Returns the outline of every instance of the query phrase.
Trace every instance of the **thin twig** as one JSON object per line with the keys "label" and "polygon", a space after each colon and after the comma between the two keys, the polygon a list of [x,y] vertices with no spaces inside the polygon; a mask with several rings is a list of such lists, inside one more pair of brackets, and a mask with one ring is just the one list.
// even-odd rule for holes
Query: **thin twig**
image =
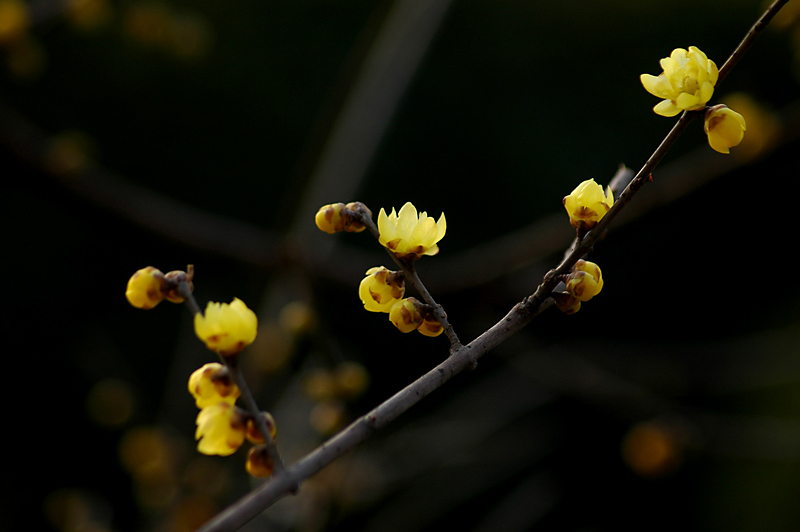
{"label": "thin twig", "polygon": [[776,14],[789,0],[775,0],[767,9],[751,28],[741,42],[719,70],[717,83],[717,87],[733,68]]}

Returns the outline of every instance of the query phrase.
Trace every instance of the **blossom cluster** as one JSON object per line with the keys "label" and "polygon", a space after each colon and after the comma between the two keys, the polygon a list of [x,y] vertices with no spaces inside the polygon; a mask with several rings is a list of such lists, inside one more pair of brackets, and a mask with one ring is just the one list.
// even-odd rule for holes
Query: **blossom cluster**
{"label": "blossom cluster", "polygon": [[[657,76],[642,73],[640,80],[647,92],[664,99],[652,109],[655,113],[667,117],[672,117],[683,111],[698,111],[704,109],[714,93],[719,74],[716,64],[695,46],[690,46],[688,51],[682,48],[675,48],[669,57],[663,58],[660,62],[663,72]],[[718,152],[728,154],[730,148],[736,146],[742,141],[746,125],[744,117],[722,104],[707,108],[704,123],[704,128],[711,148]]]}
{"label": "blossom cluster", "polygon": [[[253,476],[265,477],[272,473],[272,464],[263,458],[269,454],[256,447],[265,447],[265,436],[258,430],[256,421],[251,414],[234,405],[241,392],[234,381],[228,367],[219,363],[208,363],[193,372],[188,381],[188,389],[200,411],[196,419],[196,427],[195,437],[198,441],[197,450],[203,454],[227,456],[237,451],[246,439],[257,446],[249,452],[246,468]],[[268,412],[261,412],[261,416],[267,427],[273,440],[277,434],[275,421]]]}
{"label": "blossom cluster", "polygon": [[[246,440],[256,445],[249,451],[246,469],[252,476],[263,477],[271,475],[274,466],[265,437],[257,426],[264,425],[274,441],[276,434],[275,421],[268,412],[261,412],[258,420],[249,412],[236,406],[236,401],[242,392],[234,379],[233,373],[240,352],[255,340],[257,333],[257,316],[240,300],[235,297],[230,304],[209,302],[204,312],[196,312],[194,320],[195,333],[209,349],[217,353],[226,363],[208,363],[192,373],[188,382],[188,389],[200,411],[196,418],[196,428],[195,437],[198,441],[197,448],[202,454],[226,456],[235,453]],[[165,299],[178,303],[185,299],[177,292],[182,283],[186,283],[191,293],[193,269],[190,265],[187,272],[176,271],[164,274],[155,267],[147,267],[139,270],[130,278],[126,291],[127,300],[136,308],[151,309]]]}
{"label": "blossom cluster", "polygon": [[[405,298],[405,274],[401,271],[391,271],[382,265],[368,269],[365,278],[359,283],[359,296],[367,311],[388,313],[390,321],[402,332],[417,330],[424,335],[434,337],[442,333],[444,329],[433,313],[431,307],[412,297]],[[446,234],[446,219],[443,212],[437,221],[425,212],[418,212],[414,205],[407,201],[398,213],[393,207],[389,215],[382,207],[379,212],[377,226],[379,242],[404,264],[409,265],[424,255],[435,255],[439,252],[438,243]],[[358,210],[362,214],[372,214],[366,206],[358,202],[345,205],[341,203],[322,206],[314,219],[318,227],[328,233],[344,231],[353,231],[344,220],[353,218],[349,213]],[[358,222],[363,225],[363,220],[359,218]]]}
{"label": "blossom cluster", "polygon": [[405,274],[400,271],[391,271],[383,266],[367,269],[366,276],[359,285],[359,296],[366,310],[373,312],[379,312],[388,313],[390,321],[402,332],[406,333],[416,330],[424,335],[433,337],[437,336],[443,332],[443,327],[433,315],[430,306],[423,303],[412,297],[404,298],[405,288]]}

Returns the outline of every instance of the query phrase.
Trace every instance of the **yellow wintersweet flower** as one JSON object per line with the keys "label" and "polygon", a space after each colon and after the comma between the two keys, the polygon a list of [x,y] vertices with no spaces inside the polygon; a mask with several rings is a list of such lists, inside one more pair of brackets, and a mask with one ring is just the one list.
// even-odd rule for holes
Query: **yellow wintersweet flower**
{"label": "yellow wintersweet flower", "polygon": [[704,129],[707,135],[710,146],[716,151],[721,153],[728,154],[730,148],[738,145],[743,139],[746,128],[746,123],[743,116],[724,105],[717,105],[706,111],[705,118]]}
{"label": "yellow wintersweet flower", "polygon": [[197,450],[204,454],[226,456],[235,452],[244,443],[246,431],[246,417],[235,407],[225,402],[206,407],[201,410],[196,419],[197,427],[195,437],[198,441]]}
{"label": "yellow wintersweet flower", "polygon": [[614,196],[609,186],[605,195],[602,188],[593,179],[589,179],[583,182],[574,189],[571,194],[563,198],[563,203],[569,215],[571,225],[579,229],[588,230],[595,226],[605,215],[614,203]]}
{"label": "yellow wintersweet flower", "polygon": [[572,272],[566,279],[566,289],[569,294],[581,301],[587,301],[599,294],[603,287],[604,282],[600,268],[594,263],[588,261],[580,260],[573,267]]}
{"label": "yellow wintersweet flower", "polygon": [[188,390],[195,399],[197,407],[201,409],[210,406],[223,402],[233,405],[240,394],[240,390],[233,380],[227,367],[219,363],[208,363],[193,372],[190,377],[188,384]]}
{"label": "yellow wintersweet flower", "polygon": [[710,99],[713,94],[718,77],[717,65],[696,47],[691,46],[688,51],[677,47],[668,58],[663,58],[660,62],[663,71],[658,77],[642,73],[640,80],[647,91],[664,100],[653,108],[655,113],[667,117],[672,117],[686,110],[695,110],[702,109]]}
{"label": "yellow wintersweet flower", "polygon": [[366,271],[366,276],[361,282],[359,288],[359,296],[364,304],[366,310],[373,312],[389,312],[394,304],[403,297],[405,291],[404,274],[401,272],[393,272],[382,266],[380,267],[374,267]]}
{"label": "yellow wintersweet flower", "polygon": [[436,222],[424,212],[418,214],[416,208],[408,201],[400,210],[398,215],[393,207],[391,214],[387,215],[383,208],[379,212],[378,220],[379,238],[380,243],[396,254],[400,258],[415,260],[424,255],[436,255],[439,250],[437,244],[443,237],[446,231],[446,220],[443,212]]}
{"label": "yellow wintersweet flower", "polygon": [[126,297],[131,305],[137,308],[146,309],[152,309],[166,298],[166,283],[164,273],[152,266],[148,266],[137,271],[133,275],[129,280],[127,284]]}
{"label": "yellow wintersweet flower", "polygon": [[230,304],[209,302],[204,314],[196,314],[194,320],[195,331],[198,338],[202,340],[208,348],[222,356],[235,356],[254,341],[257,333],[257,316],[239,299],[235,297]]}
{"label": "yellow wintersweet flower", "polygon": [[401,332],[406,333],[410,332],[416,329],[423,323],[424,319],[419,308],[422,303],[412,297],[406,299],[402,299],[396,302],[392,307],[389,313],[389,319]]}

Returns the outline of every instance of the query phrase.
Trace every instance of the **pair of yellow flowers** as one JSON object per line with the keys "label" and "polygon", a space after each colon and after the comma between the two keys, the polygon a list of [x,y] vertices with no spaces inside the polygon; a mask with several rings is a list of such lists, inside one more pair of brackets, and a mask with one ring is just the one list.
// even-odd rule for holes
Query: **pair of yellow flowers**
{"label": "pair of yellow flowers", "polygon": [[[652,94],[664,99],[652,109],[661,116],[672,117],[683,111],[690,111],[703,109],[712,97],[719,73],[716,64],[696,47],[692,46],[687,50],[680,48],[675,49],[669,57],[663,58],[660,62],[663,72],[657,76],[642,74],[640,79],[645,89]],[[728,154],[730,148],[739,144],[743,139],[746,123],[743,116],[721,104],[709,108],[705,115],[704,128],[710,145],[715,151]]]}

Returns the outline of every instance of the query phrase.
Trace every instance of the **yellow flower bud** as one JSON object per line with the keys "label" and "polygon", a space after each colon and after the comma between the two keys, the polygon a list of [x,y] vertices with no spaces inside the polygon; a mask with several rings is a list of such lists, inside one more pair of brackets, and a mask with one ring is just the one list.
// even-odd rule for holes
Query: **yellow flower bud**
{"label": "yellow flower bud", "polygon": [[240,394],[240,390],[233,380],[227,367],[219,363],[208,363],[193,372],[190,377],[188,384],[188,390],[195,399],[197,407],[201,409],[223,402],[234,405]]}
{"label": "yellow flower bud", "polygon": [[746,128],[746,123],[744,118],[738,113],[730,109],[726,106],[721,104],[712,107],[706,112],[705,117],[704,129],[707,135],[710,146],[716,151],[721,153],[728,154],[730,148],[738,145],[743,139]]}
{"label": "yellow flower bud", "polygon": [[367,370],[362,364],[355,362],[343,362],[336,366],[333,375],[336,391],[338,395],[344,398],[353,398],[358,396],[364,392],[368,386],[370,378]]}
{"label": "yellow flower bud", "polygon": [[128,282],[126,292],[126,297],[131,305],[137,308],[146,309],[152,309],[162,301],[166,296],[166,288],[167,284],[163,273],[155,267],[149,266],[135,272]]}
{"label": "yellow flower bud", "polygon": [[389,312],[394,304],[403,297],[405,291],[404,274],[401,272],[393,272],[382,266],[380,267],[374,267],[366,271],[366,276],[361,282],[359,288],[359,295],[364,305],[366,310],[373,312]]}
{"label": "yellow flower bud", "polygon": [[579,260],[575,265],[571,274],[566,277],[566,289],[569,294],[581,301],[587,301],[599,293],[602,289],[604,283],[600,269],[596,264],[587,261]]}
{"label": "yellow flower bud", "polygon": [[354,214],[356,212],[360,212],[366,214],[371,217],[372,213],[366,206],[358,202],[351,202],[346,205],[343,203],[339,203],[326,205],[320,208],[315,217],[315,221],[318,228],[323,231],[330,234],[343,231],[350,232],[361,232],[366,228]]}
{"label": "yellow flower bud", "polygon": [[257,316],[240,300],[235,297],[230,304],[209,302],[204,314],[196,314],[194,320],[195,331],[198,338],[202,340],[209,349],[224,357],[235,356],[254,341],[257,334]]}
{"label": "yellow flower bud", "polygon": [[439,336],[444,331],[443,327],[440,322],[436,319],[432,313],[427,313],[424,317],[422,322],[417,329],[417,331],[426,336],[433,337]]}
{"label": "yellow flower bud", "polygon": [[406,333],[410,332],[416,329],[423,323],[424,319],[421,311],[422,303],[412,297],[406,299],[402,299],[396,302],[392,307],[389,313],[389,319],[401,332]]}
{"label": "yellow flower bud", "polygon": [[274,468],[274,464],[265,445],[259,445],[251,448],[248,453],[245,468],[250,475],[257,478],[268,478],[273,472]]}
{"label": "yellow flower bud", "polygon": [[[260,444],[265,443],[264,435],[261,433],[255,421],[252,417],[248,417],[246,423],[246,437],[249,442],[256,444]],[[264,418],[272,440],[274,441],[277,435],[277,429],[275,421],[273,417],[270,413],[263,411],[260,415]]]}
{"label": "yellow flower bud", "polygon": [[590,178],[579,185],[567,196],[563,198],[563,203],[569,215],[571,225],[579,229],[588,230],[595,226],[605,215],[614,203],[614,196],[609,186],[604,194],[602,187]]}
{"label": "yellow flower bud", "polygon": [[664,100],[653,108],[655,113],[667,117],[672,117],[685,110],[701,110],[712,97],[718,77],[717,65],[696,47],[691,46],[688,51],[677,47],[668,58],[663,58],[660,62],[663,71],[658,77],[647,74],[641,74],[640,79],[646,91]]}
{"label": "yellow flower bud", "polygon": [[223,402],[215,405],[206,407],[201,410],[196,419],[197,428],[194,438],[198,440],[197,450],[204,454],[226,456],[235,452],[244,442],[246,430],[245,416],[235,407],[227,403]]}
{"label": "yellow flower bud", "polygon": [[439,251],[437,243],[442,239],[446,231],[446,220],[443,212],[436,222],[424,212],[418,214],[416,208],[410,203],[406,203],[397,214],[393,208],[388,217],[384,209],[380,210],[378,218],[379,242],[393,252],[400,258],[415,260],[424,255],[435,255]]}

